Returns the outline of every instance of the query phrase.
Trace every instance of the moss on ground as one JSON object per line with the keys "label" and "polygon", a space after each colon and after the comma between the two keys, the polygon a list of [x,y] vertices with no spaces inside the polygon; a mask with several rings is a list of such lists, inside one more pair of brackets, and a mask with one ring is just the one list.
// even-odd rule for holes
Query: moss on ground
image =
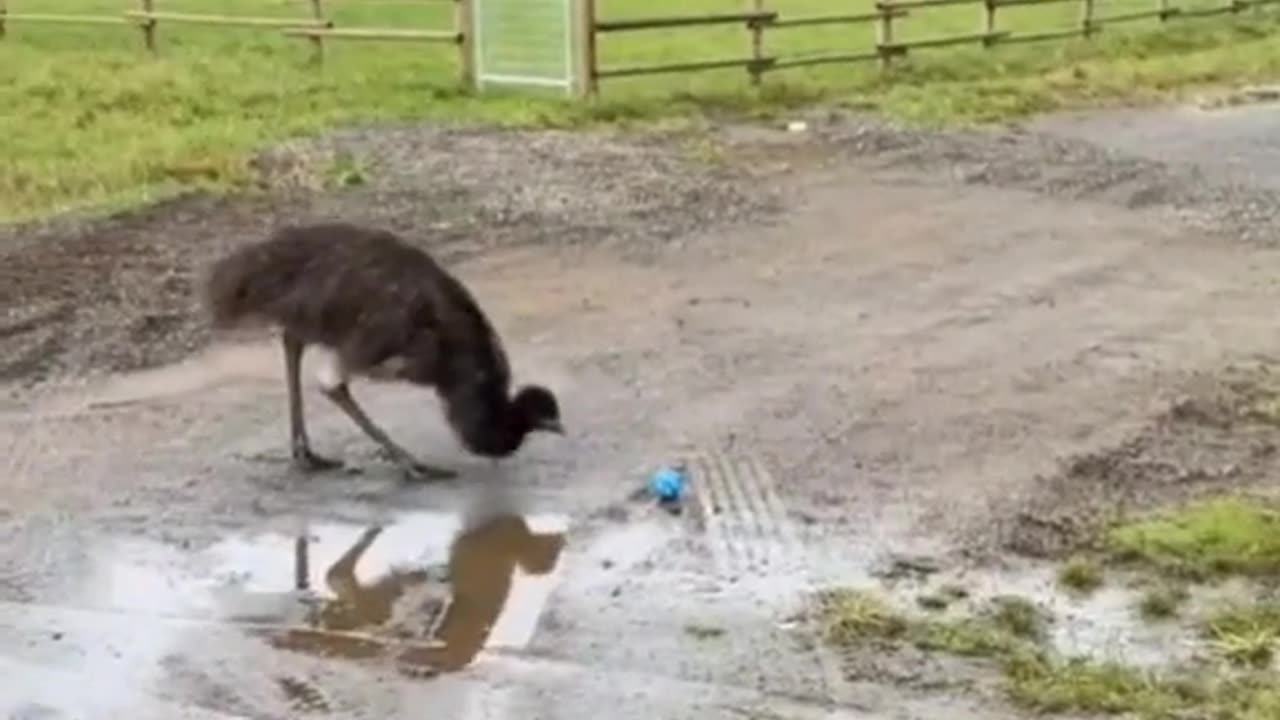
{"label": "moss on ground", "polygon": [[1118,560],[1176,577],[1202,580],[1229,575],[1260,577],[1280,574],[1280,512],[1269,503],[1242,498],[1223,498],[1190,505],[1146,519],[1119,525],[1109,530],[1103,542],[1111,555]]}

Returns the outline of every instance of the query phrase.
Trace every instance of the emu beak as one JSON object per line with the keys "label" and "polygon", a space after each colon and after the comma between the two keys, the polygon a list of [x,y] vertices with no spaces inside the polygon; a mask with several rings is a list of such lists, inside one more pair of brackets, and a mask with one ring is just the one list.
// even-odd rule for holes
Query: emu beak
{"label": "emu beak", "polygon": [[557,420],[545,420],[538,425],[539,429],[549,432],[561,435],[565,435],[565,430],[561,421]]}

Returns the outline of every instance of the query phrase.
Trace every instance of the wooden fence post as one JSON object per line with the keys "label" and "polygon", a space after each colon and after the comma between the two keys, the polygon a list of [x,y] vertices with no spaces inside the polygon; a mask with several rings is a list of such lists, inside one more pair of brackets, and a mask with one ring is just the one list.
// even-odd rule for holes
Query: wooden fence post
{"label": "wooden fence post", "polygon": [[[748,22],[751,38],[751,56],[754,62],[748,69],[751,84],[758,87],[761,83],[762,77],[763,39],[764,30],[763,23],[758,20],[753,20]],[[751,0],[749,8],[752,12],[759,13],[764,10],[764,0]]]}
{"label": "wooden fence post", "polygon": [[1091,37],[1094,32],[1094,0],[1082,0],[1080,21],[1082,34],[1085,38]]}
{"label": "wooden fence post", "polygon": [[982,7],[983,13],[980,32],[984,34],[982,42],[984,48],[991,48],[994,44],[994,39],[993,34],[995,33],[996,23],[997,6],[995,0],[984,0]]}
{"label": "wooden fence post", "polygon": [[879,54],[881,69],[887,69],[891,61],[891,52],[884,47],[893,42],[893,9],[890,3],[879,0],[874,4],[879,15],[879,21],[877,27],[877,50]]}
{"label": "wooden fence post", "polygon": [[455,0],[455,29],[458,35],[458,43],[460,66],[460,81],[462,86],[470,90],[476,89],[475,59],[475,25],[473,0]]}
{"label": "wooden fence post", "polygon": [[583,97],[593,97],[598,93],[597,21],[595,0],[576,0],[578,20],[577,24],[579,65],[579,94]]}
{"label": "wooden fence post", "polygon": [[[322,36],[318,34],[310,36],[313,46],[313,62],[317,65],[322,65],[324,61],[324,45]],[[324,12],[322,0],[310,0],[310,4],[313,18],[319,23],[324,23]]]}
{"label": "wooden fence post", "polygon": [[[140,24],[140,28],[143,34],[144,43],[147,50],[153,53],[156,53],[156,42],[155,38],[156,20],[150,17],[144,17]],[[145,13],[149,14],[154,12],[154,0],[141,0],[141,10]]]}

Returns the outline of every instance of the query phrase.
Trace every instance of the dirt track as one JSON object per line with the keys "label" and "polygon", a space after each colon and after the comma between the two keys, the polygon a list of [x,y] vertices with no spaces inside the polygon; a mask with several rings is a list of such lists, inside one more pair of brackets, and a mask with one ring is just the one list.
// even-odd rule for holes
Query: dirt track
{"label": "dirt track", "polygon": [[[1018,133],[931,135],[815,117],[806,134],[724,128],[716,137],[722,164],[706,167],[672,144],[475,135],[493,163],[463,174],[433,131],[361,132],[337,143],[369,144],[380,159],[370,163],[370,185],[267,200],[190,200],[89,226],[61,223],[3,238],[5,304],[16,314],[0,343],[8,375],[140,368],[185,355],[205,339],[188,294],[202,262],[285,218],[345,213],[400,228],[439,224],[439,248],[493,313],[521,377],[545,379],[562,394],[573,433],[564,443],[542,442],[497,471],[461,458],[422,395],[388,387],[358,388],[392,432],[538,510],[571,518],[564,571],[536,633],[518,654],[432,682],[401,681],[386,666],[299,661],[218,626],[196,651],[188,634],[121,649],[116,633],[125,631],[97,615],[80,616],[66,607],[138,609],[127,593],[103,593],[93,578],[119,562],[121,537],[151,544],[129,556],[163,577],[228,534],[292,529],[295,522],[387,520],[392,508],[458,508],[476,500],[467,484],[407,489],[341,418],[311,399],[317,446],[341,451],[365,474],[306,480],[283,471],[283,389],[272,344],[197,357],[180,366],[67,391],[14,391],[13,409],[0,416],[11,450],[0,586],[13,620],[0,622],[0,649],[60,624],[66,630],[10,653],[17,672],[102,672],[66,656],[106,656],[103,667],[156,668],[137,678],[132,718],[175,702],[214,716],[284,717],[290,700],[269,679],[248,676],[246,657],[319,690],[331,715],[397,718],[408,702],[463,703],[502,687],[505,707],[466,710],[476,717],[579,718],[603,707],[623,718],[735,718],[767,707],[786,717],[1004,717],[982,698],[927,690],[929,671],[852,661],[856,683],[774,624],[796,607],[795,591],[822,582],[862,579],[893,553],[981,553],[1037,540],[1022,511],[1051,515],[1090,501],[1036,478],[1073,453],[1105,447],[1145,427],[1190,380],[1275,351],[1275,196],[1262,188],[1210,184],[1199,171],[1113,152],[1083,142]],[[645,471],[680,454],[692,458],[699,501],[684,518],[672,519],[627,500]],[[1247,455],[1239,470],[1199,484],[1256,483],[1272,468],[1270,456]],[[1198,452],[1180,453],[1205,438],[1192,427],[1163,448],[1189,468],[1219,460]],[[1124,501],[1146,503],[1170,490],[1140,474],[1123,480]],[[701,639],[683,629],[695,623],[729,630],[723,641]],[[61,325],[21,328],[24,318],[50,313]],[[126,401],[119,407],[85,410],[92,400]],[[505,172],[513,153],[526,148],[520,170]],[[754,180],[732,172],[736,165],[758,168]]]}

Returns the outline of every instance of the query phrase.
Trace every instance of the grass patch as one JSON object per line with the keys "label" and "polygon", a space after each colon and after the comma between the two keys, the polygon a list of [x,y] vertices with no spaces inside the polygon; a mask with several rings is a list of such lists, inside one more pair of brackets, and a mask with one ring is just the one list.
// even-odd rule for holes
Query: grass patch
{"label": "grass patch", "polygon": [[923,623],[913,627],[912,644],[921,649],[940,652],[962,657],[981,658],[997,657],[1013,651],[1018,643],[1018,639],[987,622],[975,619],[964,619],[959,621]]}
{"label": "grass patch", "polygon": [[708,640],[720,638],[726,635],[726,630],[720,627],[694,624],[688,624],[684,629],[686,634],[698,640]]}
{"label": "grass patch", "polygon": [[950,607],[957,602],[963,601],[969,597],[969,591],[962,586],[954,584],[948,584],[939,588],[936,592],[923,594],[917,597],[917,604],[924,609],[934,611],[942,611]]}
{"label": "grass patch", "polygon": [[[1280,685],[1252,652],[1241,655],[1241,669],[1227,670],[1222,666],[1193,668],[1184,672],[1155,673],[1120,664],[1079,658],[1059,658],[1044,644],[1046,619],[1029,600],[1009,596],[994,599],[983,612],[973,617],[945,621],[934,617],[914,618],[898,612],[875,594],[854,590],[836,590],[821,596],[820,615],[828,643],[851,650],[873,642],[877,652],[898,644],[994,663],[1003,675],[1007,698],[1020,708],[1040,714],[1069,713],[1123,715],[1140,720],[1170,720],[1193,717],[1220,720],[1271,720],[1280,716]],[[1224,613],[1205,626],[1210,639],[1239,638],[1280,629],[1280,605],[1260,605]],[[1256,654],[1259,641],[1250,645]]]}
{"label": "grass patch", "polygon": [[1272,663],[1277,643],[1280,642],[1280,603],[1259,603],[1251,605],[1229,609],[1216,614],[1206,622],[1204,631],[1214,649],[1223,657],[1234,664],[1258,667],[1267,667]]}
{"label": "grass patch", "polygon": [[1069,559],[1058,571],[1058,581],[1061,586],[1075,593],[1086,594],[1093,592],[1102,586],[1104,581],[1103,569],[1099,563],[1091,558],[1080,556]]}
{"label": "grass patch", "polygon": [[1139,601],[1138,608],[1141,617],[1149,621],[1157,621],[1173,618],[1178,614],[1182,605],[1189,598],[1189,594],[1185,587],[1175,584],[1160,584],[1146,589]]}
{"label": "grass patch", "polygon": [[993,598],[988,611],[989,621],[994,627],[1014,637],[1039,643],[1045,638],[1048,625],[1051,619],[1044,611],[1029,600],[1023,597],[1006,595]]}
{"label": "grass patch", "polygon": [[1152,518],[1118,526],[1106,533],[1105,544],[1112,554],[1120,560],[1153,568],[1168,575],[1199,580],[1231,574],[1259,577],[1280,574],[1280,512],[1265,504],[1240,498],[1225,498],[1196,504]]}
{"label": "grass patch", "polygon": [[902,636],[911,626],[907,619],[889,606],[885,600],[874,594],[850,589],[839,589],[822,593],[818,599],[819,611],[823,626],[823,633],[829,642],[838,645],[850,645],[860,641],[893,640]]}
{"label": "grass patch", "polygon": [[1077,659],[1056,662],[1040,654],[1025,653],[1006,660],[1005,670],[1010,698],[1022,707],[1044,713],[1084,712],[1113,714],[1135,713],[1142,717],[1163,717],[1180,706],[1179,694],[1155,677],[1115,663],[1098,663]]}
{"label": "grass patch", "polygon": [[[182,188],[245,188],[247,154],[266,143],[355,122],[418,119],[485,121],[504,125],[575,127],[599,123],[630,123],[722,113],[766,117],[817,100],[836,101],[926,123],[1001,120],[1053,109],[1127,100],[1158,100],[1187,87],[1264,80],[1280,73],[1280,59],[1270,38],[1279,25],[1273,12],[1240,18],[1151,25],[1144,30],[1109,30],[1093,40],[995,49],[925,50],[882,73],[872,64],[812,68],[768,76],[762,90],[752,91],[742,71],[608,81],[596,103],[567,102],[553,94],[511,93],[477,98],[457,88],[457,57],[452,47],[330,42],[323,71],[308,65],[309,46],[265,30],[209,29],[160,23],[158,56],[145,54],[135,28],[24,25],[12,20],[0,52],[0,154],[0,221],[82,206],[139,202]],[[610,36],[601,45],[603,66],[656,63],[741,54],[748,38],[740,26]],[[450,3],[424,3],[420,6],[349,3],[331,6],[327,12],[339,27],[451,28]],[[790,58],[818,52],[858,52],[872,48],[874,28],[815,28],[768,34],[770,51]],[[604,0],[599,9],[602,18],[742,9],[738,0]],[[926,8],[897,24],[903,39],[970,31],[974,7]],[[1075,9],[1064,4],[1001,9],[1000,26],[1017,34],[1075,23]],[[124,9],[116,0],[39,0],[38,12],[103,14]],[[261,14],[266,11],[254,0],[193,0],[183,11],[225,14]],[[783,12],[798,15],[831,12],[820,0],[790,0]],[[362,183],[364,174],[351,168],[336,170],[338,185]],[[1143,7],[1138,0],[1106,0],[1108,13]],[[31,11],[36,0],[11,0],[10,12]],[[283,5],[269,12],[298,15],[305,8]]]}
{"label": "grass patch", "polygon": [[1075,713],[1117,715],[1144,720],[1176,720],[1182,718],[1213,718],[1217,720],[1258,720],[1280,717],[1280,693],[1272,673],[1256,671],[1241,674],[1208,669],[1198,672],[1164,675],[1110,662],[1102,663],[1080,658],[1060,660],[1046,654],[1025,651],[1004,658],[1002,664],[1008,696],[1018,706],[1040,713]]}
{"label": "grass patch", "polygon": [[950,621],[911,618],[895,610],[881,597],[873,593],[849,589],[839,589],[824,593],[818,597],[818,607],[825,638],[833,645],[848,647],[866,643],[889,644],[903,642],[928,650],[969,657],[993,657],[1009,652],[1028,637],[1039,637],[1043,621],[1038,616],[1039,610],[1026,600],[1009,596],[995,599],[980,617]]}

